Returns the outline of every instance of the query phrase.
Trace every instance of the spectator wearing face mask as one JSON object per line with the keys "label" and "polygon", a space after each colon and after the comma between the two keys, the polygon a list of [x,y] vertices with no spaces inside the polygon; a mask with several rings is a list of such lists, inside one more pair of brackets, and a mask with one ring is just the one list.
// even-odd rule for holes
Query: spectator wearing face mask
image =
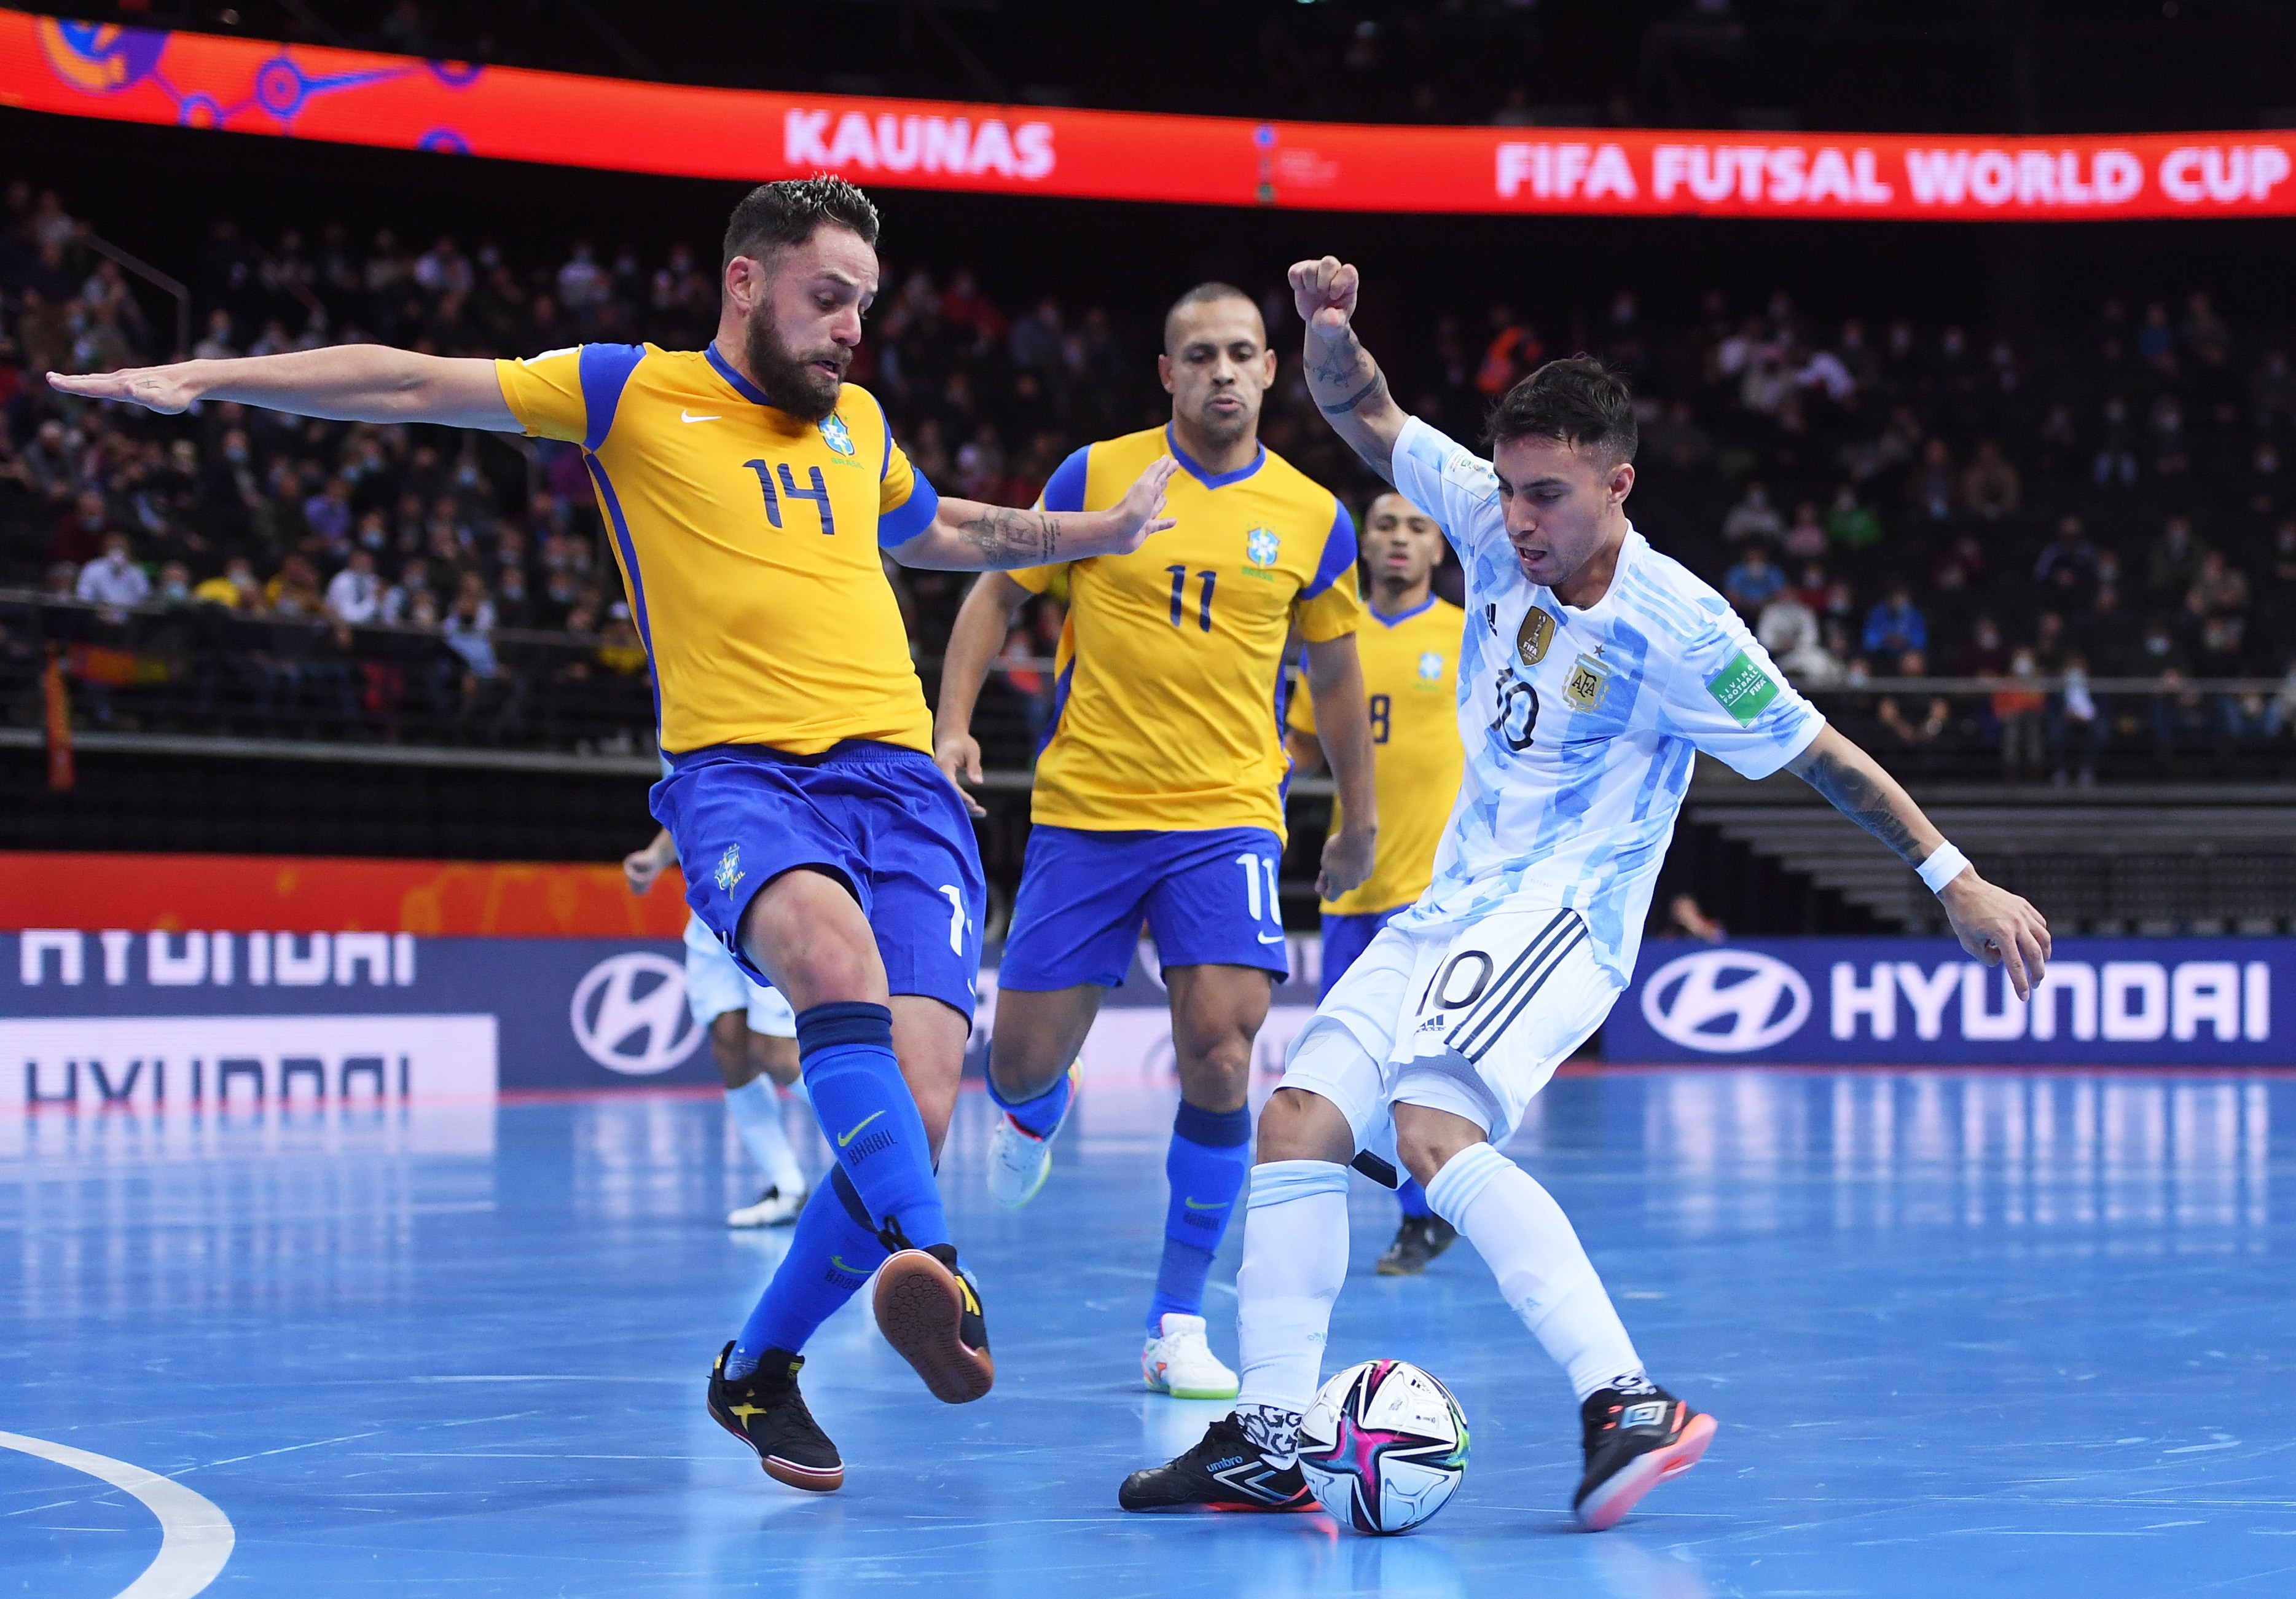
{"label": "spectator wearing face mask", "polygon": [[150,597],[151,581],[144,570],[131,561],[127,535],[115,532],[104,536],[101,558],[87,562],[78,572],[74,590],[75,597],[83,602],[104,607],[114,613],[143,603]]}
{"label": "spectator wearing face mask", "polygon": [[346,566],[329,581],[324,598],[326,614],[337,622],[349,626],[363,626],[376,620],[381,613],[384,588],[376,572],[373,554],[365,547],[352,550]]}

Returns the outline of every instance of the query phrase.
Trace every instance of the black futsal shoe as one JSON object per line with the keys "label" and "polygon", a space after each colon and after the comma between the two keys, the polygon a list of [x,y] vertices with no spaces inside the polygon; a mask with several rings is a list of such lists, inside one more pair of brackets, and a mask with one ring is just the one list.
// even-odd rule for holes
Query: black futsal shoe
{"label": "black futsal shoe", "polygon": [[1447,1250],[1457,1239],[1456,1228],[1442,1218],[1431,1215],[1423,1218],[1405,1216],[1390,1245],[1375,1264],[1377,1275],[1394,1276],[1420,1275],[1432,1260]]}
{"label": "black futsal shoe", "polygon": [[1291,1513],[1319,1508],[1292,1455],[1274,1456],[1233,1414],[1213,1423],[1198,1446],[1164,1465],[1134,1472],[1120,1485],[1119,1506],[1132,1512],[1212,1511],[1253,1513]]}
{"label": "black futsal shoe", "polygon": [[1574,1513],[1584,1529],[1595,1532],[1614,1526],[1652,1488],[1687,1471],[1702,1457],[1717,1430],[1716,1421],[1656,1387],[1644,1384],[1630,1393],[1606,1388],[1590,1396],[1582,1406],[1586,1472],[1573,1501]]}
{"label": "black futsal shoe", "polygon": [[912,1365],[935,1397],[949,1404],[969,1403],[986,1395],[993,1385],[995,1374],[977,1281],[957,1263],[956,1250],[949,1244],[897,1249],[879,1269],[873,1303],[875,1317],[887,1342]]}
{"label": "black futsal shoe", "polygon": [[747,1377],[731,1381],[724,1374],[734,1346],[730,1341],[721,1351],[709,1379],[707,1405],[710,1417],[758,1454],[763,1471],[777,1481],[808,1491],[828,1492],[842,1487],[844,1472],[838,1450],[811,1415],[796,1382],[804,1359],[785,1350],[766,1349],[757,1368]]}

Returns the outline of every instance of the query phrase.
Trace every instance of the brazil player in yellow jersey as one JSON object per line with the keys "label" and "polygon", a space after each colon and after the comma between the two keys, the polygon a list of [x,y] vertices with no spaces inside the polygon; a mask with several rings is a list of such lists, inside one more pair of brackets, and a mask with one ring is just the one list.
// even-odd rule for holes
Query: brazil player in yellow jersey
{"label": "brazil player in yellow jersey", "polygon": [[1144,462],[1139,480],[1094,513],[1024,512],[939,496],[898,447],[878,401],[842,381],[879,280],[875,208],[851,184],[824,176],[760,185],[734,208],[725,238],[718,332],[704,351],[596,344],[502,363],[353,346],[49,381],[66,391],[176,413],[206,397],[331,419],[456,425],[557,439],[581,446],[654,675],[661,746],[671,765],[651,804],[688,864],[690,906],[748,972],[780,990],[794,1007],[802,1074],[839,1165],[801,1212],[788,1252],[756,1311],[712,1367],[708,1408],[780,1481],[818,1491],[842,1486],[842,1464],[795,1384],[806,1339],[873,1273],[878,1325],[939,1398],[956,1404],[984,1395],[994,1379],[977,1290],[951,1245],[931,1164],[953,1108],[973,1002],[983,882],[963,800],[931,761],[929,717],[882,560],[958,570],[1126,554],[1170,523],[1159,516],[1171,463]]}
{"label": "brazil player in yellow jersey", "polygon": [[1289,963],[1276,888],[1283,839],[1284,649],[1296,629],[1323,716],[1324,742],[1346,801],[1346,824],[1327,840],[1319,887],[1329,896],[1353,889],[1371,870],[1377,803],[1354,635],[1360,619],[1352,519],[1334,496],[1258,442],[1260,402],[1277,369],[1258,308],[1237,289],[1212,283],[1188,291],[1168,313],[1160,373],[1174,401],[1169,425],[1079,448],[1051,475],[1038,507],[1075,512],[1113,504],[1142,465],[1168,455],[1181,464],[1168,488],[1176,529],[1143,552],[985,576],[962,607],[945,662],[935,742],[944,768],[978,782],[980,755],[968,728],[978,689],[1018,607],[1065,575],[1070,604],[1056,655],[1056,712],[1036,768],[1030,837],[999,976],[988,1087],[998,1107],[988,1161],[991,1194],[1008,1207],[1026,1203],[1046,1180],[1050,1143],[1073,1098],[1073,1065],[1107,988],[1122,982],[1144,921],[1152,934],[1170,1000],[1181,1098],[1169,1148],[1165,1242],[1141,1362],[1149,1388],[1193,1398],[1234,1396],[1237,1379],[1209,1349],[1201,1308],[1207,1275],[1249,1169],[1247,1093],[1254,1040]]}
{"label": "brazil player in yellow jersey", "polygon": [[[1433,593],[1432,578],[1445,546],[1441,529],[1427,513],[1391,490],[1374,499],[1359,540],[1369,582],[1368,618],[1357,640],[1374,744],[1381,822],[1373,874],[1356,890],[1323,901],[1321,988],[1326,995],[1384,925],[1423,894],[1462,778],[1464,758],[1456,727],[1456,691],[1464,611]],[[1397,1194],[1404,1213],[1396,1238],[1376,1264],[1380,1275],[1416,1275],[1456,1239],[1454,1227],[1430,1210],[1423,1186],[1406,1175]],[[1287,736],[1295,774],[1314,773],[1324,765],[1311,693],[1292,699]],[[1335,808],[1333,826],[1344,824]]]}

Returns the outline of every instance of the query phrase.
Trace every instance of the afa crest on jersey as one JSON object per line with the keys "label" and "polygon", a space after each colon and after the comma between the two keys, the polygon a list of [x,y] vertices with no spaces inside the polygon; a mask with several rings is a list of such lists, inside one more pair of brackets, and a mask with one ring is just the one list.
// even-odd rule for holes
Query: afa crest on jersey
{"label": "afa crest on jersey", "polygon": [[1281,539],[1277,534],[1266,527],[1254,527],[1246,533],[1246,558],[1251,568],[1264,570],[1273,569],[1280,557]]}
{"label": "afa crest on jersey", "polygon": [[832,414],[819,423],[820,431],[826,445],[834,453],[842,457],[853,457],[857,451],[849,429],[841,417]]}
{"label": "afa crest on jersey", "polygon": [[1589,655],[1581,654],[1574,663],[1564,685],[1564,699],[1579,710],[1593,710],[1602,703],[1610,685],[1611,668],[1605,663]]}

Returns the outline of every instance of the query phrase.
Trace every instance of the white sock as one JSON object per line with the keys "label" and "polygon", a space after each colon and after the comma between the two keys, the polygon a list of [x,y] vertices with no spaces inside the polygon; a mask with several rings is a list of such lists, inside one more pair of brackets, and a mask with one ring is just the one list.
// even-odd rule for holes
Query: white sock
{"label": "white sock", "polygon": [[1560,1206],[1541,1185],[1488,1144],[1480,1144],[1451,1159],[1427,1186],[1429,1206],[1472,1242],[1493,1271],[1503,1296],[1555,1361],[1564,1368],[1580,1401],[1600,1390],[1644,1382],[1642,1364],[1595,1269]]}
{"label": "white sock", "polygon": [[1327,1161],[1290,1160],[1259,1164],[1251,1171],[1238,1279],[1240,1364],[1239,1414],[1254,1405],[1288,1413],[1302,1413],[1316,1392],[1331,1311],[1346,1274],[1349,1250],[1348,1168]]}
{"label": "white sock", "polygon": [[768,1078],[761,1075],[742,1086],[726,1090],[726,1103],[748,1152],[763,1173],[767,1183],[788,1196],[806,1192],[807,1184],[783,1127],[779,1100]]}

